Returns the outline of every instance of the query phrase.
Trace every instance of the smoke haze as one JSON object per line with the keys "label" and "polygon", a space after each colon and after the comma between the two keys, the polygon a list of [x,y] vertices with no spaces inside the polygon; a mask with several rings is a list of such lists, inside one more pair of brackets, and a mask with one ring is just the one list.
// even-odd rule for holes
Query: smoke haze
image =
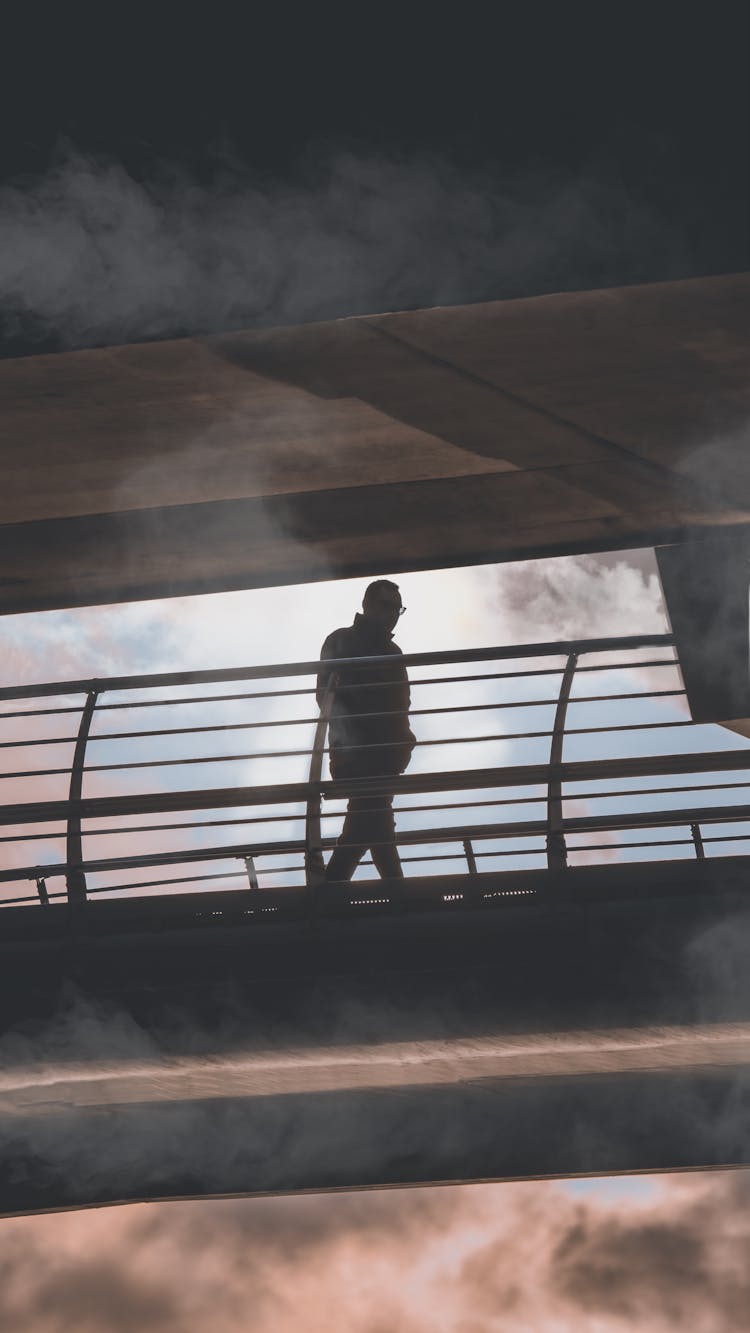
{"label": "smoke haze", "polygon": [[464,170],[437,155],[399,158],[330,153],[283,182],[262,178],[230,164],[217,172],[213,185],[200,185],[169,165],[147,182],[134,179],[119,163],[94,160],[69,147],[45,175],[0,189],[0,308],[5,340],[48,341],[65,348],[256,325],[294,323],[383,310],[456,303],[636,280],[644,276],[644,254],[663,278],[678,275],[685,267],[684,248],[665,222],[632,200],[618,175],[604,171],[575,179],[533,172],[500,182],[494,173]]}

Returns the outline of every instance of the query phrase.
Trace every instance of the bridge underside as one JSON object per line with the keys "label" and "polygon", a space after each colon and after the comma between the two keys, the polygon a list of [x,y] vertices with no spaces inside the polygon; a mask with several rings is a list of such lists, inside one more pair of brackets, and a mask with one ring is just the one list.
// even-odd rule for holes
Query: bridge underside
{"label": "bridge underside", "polygon": [[293,906],[275,917],[247,893],[184,895],[149,904],[135,900],[43,909],[5,909],[2,954],[3,1076],[0,1091],[0,1211],[10,1213],[140,1199],[750,1164],[750,989],[745,962],[750,931],[750,858],[480,876],[485,897],[470,910],[456,898],[476,877],[441,879],[419,886],[421,899],[396,912],[387,882],[348,887],[313,916]]}
{"label": "bridge underside", "polygon": [[0,362],[4,480],[0,497],[0,612],[15,612],[563,553],[669,543],[750,522],[750,449],[746,435],[750,398],[750,276],[732,276],[365,317],[299,327],[23,358]]}

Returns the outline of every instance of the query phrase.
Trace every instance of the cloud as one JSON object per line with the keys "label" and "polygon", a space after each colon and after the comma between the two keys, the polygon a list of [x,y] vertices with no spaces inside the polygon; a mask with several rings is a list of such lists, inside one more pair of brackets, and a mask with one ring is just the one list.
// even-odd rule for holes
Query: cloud
{"label": "cloud", "polygon": [[5,334],[28,339],[53,337],[60,347],[83,346],[263,324],[295,323],[352,314],[477,300],[638,279],[646,263],[666,277],[684,268],[683,248],[666,223],[635,202],[617,175],[598,172],[576,180],[532,172],[500,182],[492,172],[462,169],[440,156],[382,157],[329,152],[284,181],[269,181],[228,162],[218,166],[212,185],[199,184],[168,164],[146,181],[133,179],[119,163],[98,161],[68,147],[44,176],[0,189],[0,289],[5,295]]}
{"label": "cloud", "polygon": [[748,1181],[743,1172],[641,1181],[616,1200],[594,1185],[584,1194],[550,1182],[178,1204],[159,1204],[5,1221],[0,1313],[1,1327],[26,1333],[58,1333],[71,1327],[175,1333],[187,1327],[210,1328],[212,1333],[347,1329],[360,1333],[384,1329],[413,1333],[525,1333],[529,1327],[546,1332],[615,1333],[636,1327],[664,1333],[690,1328],[698,1333],[727,1333],[746,1328],[750,1314],[750,1283],[747,1275]]}
{"label": "cloud", "polygon": [[590,1315],[611,1316],[631,1327],[689,1328],[696,1330],[745,1330],[750,1319],[750,1273],[746,1261],[750,1229],[747,1210],[750,1196],[746,1174],[723,1176],[692,1193],[674,1191],[671,1210],[664,1207],[636,1227],[628,1217],[609,1216],[593,1229],[583,1209],[564,1230],[552,1253],[551,1266],[554,1286],[565,1299]]}
{"label": "cloud", "polygon": [[495,604],[509,641],[520,643],[669,632],[659,579],[655,569],[646,567],[639,551],[632,560],[628,552],[616,558],[591,555],[514,563],[498,567],[495,574]]}

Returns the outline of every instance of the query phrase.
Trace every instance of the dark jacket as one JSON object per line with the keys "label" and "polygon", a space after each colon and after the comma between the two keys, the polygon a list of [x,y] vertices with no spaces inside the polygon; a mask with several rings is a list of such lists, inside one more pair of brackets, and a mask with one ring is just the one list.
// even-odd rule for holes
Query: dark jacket
{"label": "dark jacket", "polygon": [[329,683],[332,687],[329,739],[331,772],[334,779],[375,774],[397,774],[403,772],[409,763],[415,739],[408,722],[410,695],[407,673],[402,661],[402,654],[389,632],[365,616],[357,613],[352,626],[337,629],[326,638],[321,650],[321,659],[380,656],[389,656],[394,661],[367,666],[347,666],[331,671],[321,670],[317,682],[318,706],[323,707]]}

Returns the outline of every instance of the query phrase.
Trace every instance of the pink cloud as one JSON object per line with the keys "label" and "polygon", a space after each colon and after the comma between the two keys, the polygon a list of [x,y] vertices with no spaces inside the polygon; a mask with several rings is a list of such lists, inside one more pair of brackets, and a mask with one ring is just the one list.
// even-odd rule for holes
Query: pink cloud
{"label": "pink cloud", "polygon": [[748,1179],[742,1172],[656,1178],[616,1200],[597,1188],[585,1193],[547,1182],[141,1206],[3,1221],[3,1282],[0,1291],[0,1325],[27,1333],[98,1332],[181,1333],[188,1327],[219,1333],[284,1333],[288,1330],[412,1333],[524,1333],[531,1328],[552,1333],[615,1333],[636,1328],[661,1333],[690,1328],[692,1333],[744,1333],[750,1318]]}

